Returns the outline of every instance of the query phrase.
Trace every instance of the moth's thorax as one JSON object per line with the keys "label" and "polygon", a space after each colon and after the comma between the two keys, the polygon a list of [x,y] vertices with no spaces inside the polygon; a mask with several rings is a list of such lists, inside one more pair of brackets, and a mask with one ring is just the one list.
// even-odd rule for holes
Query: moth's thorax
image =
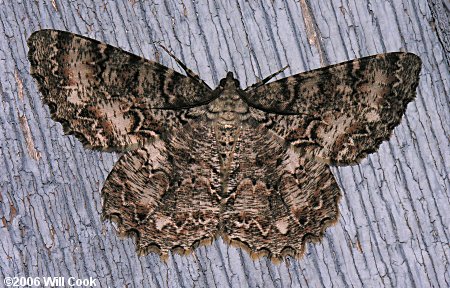
{"label": "moth's thorax", "polygon": [[248,109],[248,105],[241,99],[239,95],[239,90],[238,83],[230,74],[226,76],[228,77],[221,80],[221,88],[222,90],[219,96],[215,100],[208,104],[208,116],[210,120],[216,121],[222,124],[234,125],[238,125],[241,121],[247,118]]}

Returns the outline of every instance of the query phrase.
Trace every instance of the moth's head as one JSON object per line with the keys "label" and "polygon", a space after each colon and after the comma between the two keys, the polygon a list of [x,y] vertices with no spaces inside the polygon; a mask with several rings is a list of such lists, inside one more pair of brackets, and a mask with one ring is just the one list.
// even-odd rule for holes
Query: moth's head
{"label": "moth's head", "polygon": [[219,87],[226,89],[238,89],[240,88],[240,84],[239,82],[234,76],[232,72],[228,72],[225,78],[221,79],[220,82]]}

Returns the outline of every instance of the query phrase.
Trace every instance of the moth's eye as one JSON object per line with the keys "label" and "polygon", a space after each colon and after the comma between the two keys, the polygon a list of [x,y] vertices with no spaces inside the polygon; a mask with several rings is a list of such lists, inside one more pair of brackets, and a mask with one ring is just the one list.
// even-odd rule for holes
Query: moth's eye
{"label": "moth's eye", "polygon": [[234,79],[234,80],[236,87],[240,87],[240,82],[236,79]]}
{"label": "moth's eye", "polygon": [[224,87],[226,83],[226,78],[224,78],[220,80],[219,86]]}

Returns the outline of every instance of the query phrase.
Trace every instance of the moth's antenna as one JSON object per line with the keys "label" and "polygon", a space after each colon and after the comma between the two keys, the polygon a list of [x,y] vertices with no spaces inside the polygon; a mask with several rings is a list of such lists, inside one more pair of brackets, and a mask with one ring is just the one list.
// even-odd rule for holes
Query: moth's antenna
{"label": "moth's antenna", "polygon": [[274,73],[254,84],[246,89],[244,90],[251,90],[259,87],[265,84],[269,81],[274,77],[281,73],[282,72],[289,67],[289,64],[278,71]]}
{"label": "moth's antenna", "polygon": [[187,76],[204,85],[210,89],[211,89],[201,78],[190,69],[170,51],[165,47],[163,45],[159,44],[160,47],[165,50],[165,52],[169,54],[184,71],[186,72]]}

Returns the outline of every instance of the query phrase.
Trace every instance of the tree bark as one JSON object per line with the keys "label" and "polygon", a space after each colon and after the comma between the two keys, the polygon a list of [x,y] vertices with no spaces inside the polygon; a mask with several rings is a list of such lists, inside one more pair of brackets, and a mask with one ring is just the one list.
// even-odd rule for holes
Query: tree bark
{"label": "tree bark", "polygon": [[[97,279],[97,287],[449,287],[450,159],[450,91],[448,27],[445,3],[431,0],[367,1],[268,1],[264,4],[254,1],[106,1],[88,0],[72,1],[54,0],[0,1],[0,242],[0,281],[10,277],[69,277]],[[111,223],[101,221],[101,187],[119,155],[86,150],[73,136],[64,136],[61,125],[51,120],[48,107],[44,105],[29,72],[26,41],[31,33],[42,28],[53,28],[85,35],[181,70],[156,44],[160,43],[169,48],[213,88],[228,70],[233,72],[245,87],[289,64],[284,76],[368,55],[396,51],[408,51],[419,55],[423,62],[417,99],[409,105],[402,122],[380,149],[355,166],[332,168],[343,193],[339,206],[341,215],[336,225],[328,229],[321,243],[310,243],[302,260],[290,259],[276,266],[266,258],[253,261],[245,251],[226,245],[220,238],[209,246],[199,247],[189,256],[171,255],[165,263],[155,253],[140,258],[136,253],[133,239],[119,237]]]}

